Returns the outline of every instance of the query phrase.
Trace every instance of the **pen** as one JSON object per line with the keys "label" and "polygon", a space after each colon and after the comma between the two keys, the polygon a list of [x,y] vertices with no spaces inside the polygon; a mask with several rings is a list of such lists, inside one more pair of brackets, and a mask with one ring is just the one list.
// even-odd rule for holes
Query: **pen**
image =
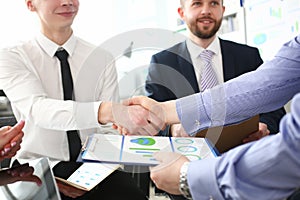
{"label": "pen", "polygon": [[90,136],[88,136],[82,146],[81,151],[82,152],[84,152],[86,149],[88,143],[89,137]]}

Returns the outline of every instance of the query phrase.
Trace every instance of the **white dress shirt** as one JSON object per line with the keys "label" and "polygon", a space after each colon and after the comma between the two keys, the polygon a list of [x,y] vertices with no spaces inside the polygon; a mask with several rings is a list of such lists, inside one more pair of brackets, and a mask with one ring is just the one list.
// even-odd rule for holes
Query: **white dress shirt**
{"label": "white dress shirt", "polygon": [[62,46],[69,54],[68,60],[70,64],[74,85],[74,92],[76,101],[63,101],[63,93],[60,66],[60,62],[54,55],[59,46],[40,33],[36,38],[32,40],[13,47],[7,48],[0,51],[0,89],[2,87],[11,102],[13,111],[17,120],[24,119],[26,124],[24,130],[25,135],[23,139],[22,146],[16,157],[20,158],[31,159],[43,156],[47,156],[52,160],[69,160],[69,151],[66,130],[80,130],[81,139],[84,141],[87,135],[96,132],[104,132],[98,122],[98,111],[101,101],[105,100],[110,101],[118,101],[118,87],[117,76],[113,58],[111,54],[72,35],[66,43]]}
{"label": "white dress shirt", "polygon": [[[198,84],[199,89],[201,92],[201,76],[204,66],[205,66],[203,61],[199,56],[201,52],[205,50],[205,49],[198,45],[193,42],[192,40],[188,39],[186,41],[187,46],[187,50],[189,51],[194,68]],[[223,73],[222,56],[220,44],[220,41],[218,37],[215,37],[215,38],[211,44],[206,48],[207,50],[211,50],[214,54],[212,58],[212,65],[217,77],[219,83],[223,83],[224,82]]]}

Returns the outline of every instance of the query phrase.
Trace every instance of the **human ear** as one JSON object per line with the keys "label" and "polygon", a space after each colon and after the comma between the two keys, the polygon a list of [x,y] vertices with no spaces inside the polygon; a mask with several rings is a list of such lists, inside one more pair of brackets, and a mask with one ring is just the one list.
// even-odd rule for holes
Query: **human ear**
{"label": "human ear", "polygon": [[32,0],[26,0],[26,4],[28,9],[31,11],[36,11],[36,9]]}
{"label": "human ear", "polygon": [[184,12],[182,7],[179,7],[177,10],[178,13],[182,20],[183,18],[184,20]]}

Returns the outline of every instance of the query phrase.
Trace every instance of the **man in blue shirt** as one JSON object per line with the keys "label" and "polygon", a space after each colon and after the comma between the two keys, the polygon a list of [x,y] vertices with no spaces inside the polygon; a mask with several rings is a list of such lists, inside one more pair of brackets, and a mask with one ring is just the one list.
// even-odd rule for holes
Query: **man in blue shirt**
{"label": "man in blue shirt", "polygon": [[173,194],[181,194],[196,199],[282,199],[290,195],[300,184],[300,161],[299,157],[300,149],[300,43],[300,34],[298,36],[283,46],[272,60],[261,65],[256,71],[248,73],[208,90],[176,100],[159,103],[146,97],[136,97],[128,100],[125,104],[134,105],[141,105],[151,110],[155,110],[157,115],[162,117],[164,124],[181,123],[191,137],[198,131],[213,126],[227,125],[244,120],[261,112],[266,112],[283,106],[292,98],[291,112],[284,117],[281,121],[279,134],[266,137],[256,142],[245,144],[231,150],[216,159],[207,159],[190,162],[186,157],[173,153],[156,153],[156,159],[160,160],[161,164],[151,169],[151,177],[157,187]]}

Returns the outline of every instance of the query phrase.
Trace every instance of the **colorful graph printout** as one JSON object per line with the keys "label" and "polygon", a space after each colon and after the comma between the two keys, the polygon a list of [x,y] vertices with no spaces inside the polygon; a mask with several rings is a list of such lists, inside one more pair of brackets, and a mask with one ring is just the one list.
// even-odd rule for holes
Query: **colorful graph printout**
{"label": "colorful graph printout", "polygon": [[180,138],[170,137],[148,136],[129,136],[113,135],[95,134],[89,138],[87,144],[86,149],[82,155],[83,161],[92,161],[116,163],[144,165],[155,165],[159,163],[153,156],[154,153],[159,151],[168,152],[175,152],[180,153],[186,156],[191,160],[197,160],[217,156],[217,153],[213,150],[208,142],[205,138]]}

